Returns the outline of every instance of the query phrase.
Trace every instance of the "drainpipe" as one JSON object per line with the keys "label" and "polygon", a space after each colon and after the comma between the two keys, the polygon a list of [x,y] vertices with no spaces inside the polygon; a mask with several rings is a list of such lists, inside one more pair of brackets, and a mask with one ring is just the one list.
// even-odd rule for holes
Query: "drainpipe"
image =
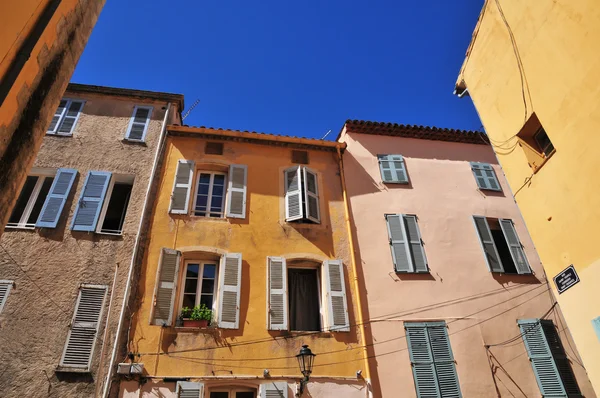
{"label": "drainpipe", "polygon": [[364,348],[363,353],[363,359],[365,364],[364,377],[367,382],[367,398],[369,395],[368,383],[370,382],[370,372],[367,355],[364,319],[363,316],[361,294],[360,295],[357,269],[352,231],[351,226],[349,210],[349,203],[347,195],[344,172],[342,157],[340,147],[337,146],[338,161],[344,202],[345,220],[349,238],[349,246],[351,254],[351,261],[353,276],[354,289],[357,296],[357,302],[358,312],[357,316],[358,324],[362,325],[361,338],[361,344]]}
{"label": "drainpipe", "polygon": [[142,211],[138,228],[138,232],[134,246],[132,258],[130,265],[128,277],[123,300],[113,349],[105,382],[104,389],[102,396],[106,398],[109,392],[118,345],[119,338],[124,320],[124,313],[130,292],[131,288],[132,278],[134,268],[137,257],[137,253],[141,238],[141,230],[145,221],[147,208],[150,197],[150,191],[154,182],[158,162],[160,153],[165,142],[167,124],[172,105],[170,101],[167,106],[157,147],[146,193],[144,205]]}

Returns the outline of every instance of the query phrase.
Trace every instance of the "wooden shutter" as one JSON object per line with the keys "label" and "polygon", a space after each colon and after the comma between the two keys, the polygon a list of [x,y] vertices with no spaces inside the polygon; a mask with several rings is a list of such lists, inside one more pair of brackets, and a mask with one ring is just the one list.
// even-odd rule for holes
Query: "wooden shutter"
{"label": "wooden shutter", "polygon": [[510,251],[511,256],[516,267],[517,272],[520,274],[527,274],[532,273],[522,246],[515,229],[512,220],[506,219],[499,219],[499,222]]}
{"label": "wooden shutter", "polygon": [[36,223],[36,227],[45,228],[55,228],[57,224],[71,189],[78,171],[74,169],[60,168],[58,170],[48,194],[43,205]]}
{"label": "wooden shutter", "polygon": [[485,217],[473,216],[473,221],[479,237],[481,246],[490,272],[504,272],[504,268],[502,264],[487,221]]}
{"label": "wooden shutter", "polygon": [[279,257],[267,257],[267,288],[268,308],[267,321],[269,330],[288,330],[288,317],[287,274],[286,259]]}
{"label": "wooden shutter", "polygon": [[378,159],[382,178],[382,181],[388,183],[400,183],[404,184],[408,183],[408,178],[405,164],[404,159],[402,155],[378,155]]}
{"label": "wooden shutter", "polygon": [[500,191],[501,189],[500,185],[492,166],[486,163],[471,162],[471,167],[478,186],[481,189]]}
{"label": "wooden shutter", "polygon": [[179,251],[165,248],[161,251],[157,273],[157,282],[155,290],[154,307],[152,318],[152,324],[157,325],[171,325],[172,323],[179,270],[181,253]]}
{"label": "wooden shutter", "polygon": [[412,260],[410,254],[408,246],[407,235],[405,225],[401,214],[388,214],[386,217],[389,239],[395,272],[412,272],[413,270]]}
{"label": "wooden shutter", "polygon": [[413,264],[413,271],[418,273],[421,272],[428,273],[428,265],[423,246],[422,240],[415,215],[402,215],[405,223],[405,229]]}
{"label": "wooden shutter", "polygon": [[94,231],[96,227],[111,176],[111,172],[93,171],[89,171],[72,220],[71,229],[78,231]]}
{"label": "wooden shutter", "polygon": [[2,312],[7,299],[11,289],[13,285],[13,281],[7,280],[0,280],[0,313]]}
{"label": "wooden shutter", "polygon": [[128,129],[126,136],[126,139],[134,141],[144,141],[146,135],[149,122],[153,107],[148,107],[136,106],[133,113]]}
{"label": "wooden shutter", "polygon": [[260,385],[259,392],[259,398],[288,398],[288,386],[287,382],[267,382],[269,383],[264,383]]}
{"label": "wooden shutter", "polygon": [[318,183],[317,174],[311,170],[306,167],[303,167],[304,185],[304,196],[306,208],[306,218],[317,223],[320,223],[320,207],[319,200]]}
{"label": "wooden shutter", "polygon": [[63,118],[57,131],[57,134],[62,135],[71,135],[78,119],[83,105],[83,101],[70,101],[67,107],[67,110]]}
{"label": "wooden shutter", "polygon": [[285,197],[286,221],[292,221],[302,219],[304,216],[303,198],[301,186],[301,166],[295,166],[284,171],[285,181],[284,180],[285,188]]}
{"label": "wooden shutter", "polygon": [[548,345],[565,390],[568,396],[581,396],[581,393],[571,367],[570,362],[567,356],[556,328],[551,320],[539,320]]}
{"label": "wooden shutter", "polygon": [[330,331],[338,331],[349,332],[350,330],[344,275],[344,267],[341,260],[337,259],[333,260],[326,260],[323,264],[326,283],[326,297],[328,308],[328,325]]}
{"label": "wooden shutter", "polygon": [[59,125],[60,121],[63,116],[65,112],[67,107],[68,101],[63,99],[64,100],[61,100],[59,105],[53,117],[50,125],[47,131],[48,134],[52,134],[56,133],[57,128]]}
{"label": "wooden shutter", "polygon": [[220,328],[233,329],[239,329],[239,323],[240,302],[241,290],[242,262],[242,255],[239,253],[229,253],[221,257],[221,264],[219,272],[218,310],[218,325]]}
{"label": "wooden shutter", "polygon": [[437,382],[441,397],[448,398],[461,398],[461,393],[456,368],[452,352],[445,322],[437,322],[433,323],[427,323],[427,330],[435,367]]}
{"label": "wooden shutter", "polygon": [[177,381],[176,394],[177,398],[204,398],[204,383],[197,382]]}
{"label": "wooden shutter", "polygon": [[175,214],[187,214],[189,205],[190,195],[193,183],[193,176],[195,164],[193,161],[180,159],[178,162],[171,199],[170,209],[170,213]]}
{"label": "wooden shutter", "polygon": [[96,285],[83,285],[80,289],[70,330],[68,334],[67,340],[60,363],[60,367],[89,369],[90,365],[96,338],[100,323],[107,287]]}
{"label": "wooden shutter", "polygon": [[227,195],[228,195],[227,204],[227,210],[226,215],[227,217],[244,219],[246,215],[247,182],[247,165],[230,165],[229,172],[229,181]]}

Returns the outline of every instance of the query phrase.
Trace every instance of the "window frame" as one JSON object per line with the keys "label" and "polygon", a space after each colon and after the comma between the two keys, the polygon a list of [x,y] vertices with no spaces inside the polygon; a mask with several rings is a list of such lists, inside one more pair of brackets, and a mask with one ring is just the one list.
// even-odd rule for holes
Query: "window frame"
{"label": "window frame", "polygon": [[[147,105],[135,105],[131,116],[128,125],[125,135],[124,139],[128,141],[135,142],[145,142],[145,140],[149,126],[154,107]],[[136,114],[138,109],[147,109],[149,112],[145,122],[144,130],[141,139],[134,139],[130,138],[131,131],[134,123]]]}
{"label": "window frame", "polygon": [[[406,163],[403,155],[399,154],[377,154],[378,168],[379,166],[381,181],[384,184],[395,184],[406,185],[410,184],[410,180],[408,174]],[[384,171],[383,162],[388,162],[390,166],[389,168],[391,176],[390,180],[385,179]],[[402,166],[401,169],[395,168],[395,162],[400,162]],[[399,171],[404,174],[405,179],[399,178],[401,177]]]}
{"label": "window frame", "polygon": [[[27,221],[31,215],[34,206],[38,199],[41,189],[46,178],[51,177],[55,179],[58,169],[33,169],[27,177],[39,177],[29,198],[17,225],[12,225],[7,222],[6,227],[4,228],[13,229],[20,229],[35,230],[37,221],[32,224],[28,224]],[[14,205],[11,211],[11,216],[14,209]]]}
{"label": "window frame", "polygon": [[[498,192],[502,192],[502,187],[498,178],[498,176],[492,164],[483,162],[470,162],[471,170],[476,183],[479,190],[482,190]],[[498,188],[491,187],[489,181],[490,177],[486,176],[485,173],[486,170],[491,172]],[[484,179],[485,183],[485,187],[480,186],[478,178],[475,174],[475,170],[479,170],[482,174],[482,178]],[[489,165],[489,169],[485,168]]]}
{"label": "window frame", "polygon": [[286,281],[289,285],[289,269],[312,269],[316,270],[318,293],[320,327],[319,331],[313,331],[295,330],[291,328],[290,311],[290,302],[291,304],[289,286],[286,287],[287,302],[288,332],[311,333],[315,333],[322,332],[325,328],[325,307],[323,300],[325,296],[323,291],[327,289],[324,284],[325,280],[322,274],[324,270],[323,264],[316,261],[306,260],[292,260],[286,261]]}
{"label": "window frame", "polygon": [[[194,197],[193,204],[191,211],[191,216],[209,219],[226,219],[227,207],[227,198],[229,190],[228,184],[229,182],[228,177],[228,173],[226,172],[211,170],[202,170],[198,169],[194,171],[196,172],[195,184],[195,188],[193,192]],[[211,211],[212,199],[212,195],[214,184],[214,175],[224,175],[222,204],[220,217],[213,217],[210,215],[216,213]],[[203,174],[210,174],[209,190],[205,215],[196,215],[196,206],[199,193],[198,193],[200,186],[200,179]]]}
{"label": "window frame", "polygon": [[[551,156],[556,150],[551,140],[543,126],[540,126],[535,132],[532,137],[534,142],[535,142],[541,155],[545,158],[547,158]],[[547,145],[544,149],[538,139],[542,132],[546,137],[549,143],[549,146]],[[547,148],[550,146],[552,148],[550,151],[546,152]]]}
{"label": "window frame", "polygon": [[201,260],[188,259],[184,260],[181,275],[181,286],[179,296],[179,302],[177,310],[177,317],[181,316],[183,305],[183,300],[185,293],[185,286],[188,264],[196,264],[200,265],[198,280],[202,282],[197,284],[196,293],[196,305],[199,305],[200,296],[201,296],[204,266],[207,265],[215,265],[215,273],[213,291],[212,316],[213,320],[217,320],[216,315],[218,307],[218,288],[220,265],[220,259],[216,260]]}
{"label": "window frame", "polygon": [[[297,164],[283,169],[283,193],[284,217],[283,221],[287,223],[293,223],[299,225],[322,225],[322,199],[324,196],[321,192],[321,172],[317,171],[302,164]],[[289,215],[290,204],[289,203],[291,195],[299,195],[300,211],[301,215]],[[295,173],[298,179],[297,194],[295,189],[292,194],[288,195],[289,187],[288,173]],[[308,197],[316,199],[317,205],[316,207],[317,217],[309,215]],[[314,174],[315,182],[315,192],[309,192],[307,182],[307,174]]]}
{"label": "window frame", "polygon": [[[45,135],[64,136],[73,136],[73,133],[76,127],[81,114],[86,102],[86,101],[82,99],[72,98],[63,98],[58,102],[60,107],[60,101],[67,101],[67,103],[64,110],[61,114],[59,119],[54,129],[55,130],[47,130]],[[80,102],[81,104],[80,110],[79,110],[72,127],[69,133],[59,133],[58,131],[63,122],[68,110],[73,102]],[[52,116],[56,116],[56,110],[58,110],[58,106],[57,108]]]}
{"label": "window frame", "polygon": [[216,393],[221,393],[225,392],[228,393],[228,398],[236,398],[234,394],[238,392],[250,392],[254,393],[254,398],[258,398],[258,392],[256,388],[247,387],[241,386],[233,386],[229,387],[225,386],[214,386],[216,387],[208,388],[207,394],[209,398],[211,393],[215,392]]}
{"label": "window frame", "polygon": [[[135,180],[135,176],[126,174],[112,174],[104,199],[101,210],[98,220],[96,228],[95,233],[104,235],[123,236],[123,229],[119,233],[113,232],[108,232],[102,231],[102,226],[104,223],[106,214],[108,207],[113,191],[115,183],[131,183],[132,191],[131,191],[124,217],[128,216],[127,215],[127,210],[131,202],[131,195],[133,192],[133,188]],[[125,220],[123,220],[123,228],[125,226]]]}
{"label": "window frame", "polygon": [[[419,224],[419,219],[416,214],[402,213],[385,213],[384,217],[386,221],[386,230],[387,230],[394,272],[398,274],[430,274],[431,271],[425,250],[423,239]],[[391,227],[388,218],[390,216],[397,216],[400,220],[400,224],[404,237],[403,244],[406,256],[410,263],[411,270],[407,271],[401,270],[398,269],[397,259],[394,251]],[[413,218],[415,222],[418,241],[419,243],[426,270],[417,270],[415,261],[415,257],[411,249],[411,241],[408,232],[407,218]]]}

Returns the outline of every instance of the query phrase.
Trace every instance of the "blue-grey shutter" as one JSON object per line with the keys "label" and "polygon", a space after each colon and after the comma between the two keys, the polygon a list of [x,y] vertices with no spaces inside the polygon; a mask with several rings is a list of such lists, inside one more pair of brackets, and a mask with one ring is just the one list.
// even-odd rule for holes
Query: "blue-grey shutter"
{"label": "blue-grey shutter", "polygon": [[51,123],[47,131],[47,133],[51,134],[55,133],[59,123],[66,109],[68,102],[67,100],[61,100],[57,109],[51,121]]}
{"label": "blue-grey shutter", "polygon": [[506,219],[500,219],[499,222],[508,245],[511,256],[516,267],[517,272],[520,274],[527,274],[532,273],[522,246],[515,229],[512,220]]}
{"label": "blue-grey shutter", "polygon": [[72,220],[71,229],[78,231],[95,231],[99,216],[109,183],[111,176],[111,172],[93,171],[89,171],[83,189]]}
{"label": "blue-grey shutter", "polygon": [[473,219],[476,230],[480,239],[480,243],[490,272],[505,272],[502,264],[487,221],[485,217],[473,216]]}
{"label": "blue-grey shutter", "polygon": [[382,180],[383,182],[390,183],[399,183],[404,184],[408,183],[408,178],[405,164],[404,159],[402,155],[378,155],[378,159]]}
{"label": "blue-grey shutter", "polygon": [[420,233],[417,222],[416,216],[412,215],[403,215],[406,228],[407,238],[411,255],[413,260],[414,272],[428,272],[428,267]]}
{"label": "blue-grey shutter", "polygon": [[461,398],[461,393],[456,368],[452,352],[445,322],[427,323],[427,330],[430,344],[432,350],[436,376],[441,397],[446,398]]}
{"label": "blue-grey shutter", "polygon": [[12,287],[14,282],[10,280],[0,280],[0,313],[2,312],[8,296]]}
{"label": "blue-grey shutter", "polygon": [[499,191],[501,190],[500,185],[492,166],[486,163],[471,162],[472,171],[477,182],[479,188],[483,189]]}
{"label": "blue-grey shutter", "polygon": [[66,135],[71,135],[78,119],[81,110],[83,106],[83,101],[70,101],[68,108],[57,131],[57,134]]}
{"label": "blue-grey shutter", "polygon": [[539,320],[551,353],[563,384],[563,387],[569,397],[582,395],[581,393],[574,375],[569,361],[555,326],[551,320]]}
{"label": "blue-grey shutter", "polygon": [[405,225],[401,214],[388,214],[386,217],[389,239],[394,267],[396,272],[413,272],[413,267],[412,262],[408,246],[408,242],[406,236]]}
{"label": "blue-grey shutter", "polygon": [[78,171],[74,169],[60,168],[58,170],[40,213],[35,227],[46,228],[55,228],[57,224]]}
{"label": "blue-grey shutter", "polygon": [[146,107],[136,106],[133,113],[128,130],[126,134],[126,139],[134,141],[144,141],[148,126],[151,114],[153,107]]}

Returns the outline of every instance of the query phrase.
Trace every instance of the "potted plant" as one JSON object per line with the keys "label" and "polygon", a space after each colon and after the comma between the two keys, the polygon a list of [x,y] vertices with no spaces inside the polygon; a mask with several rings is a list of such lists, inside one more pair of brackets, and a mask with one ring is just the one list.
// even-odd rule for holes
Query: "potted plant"
{"label": "potted plant", "polygon": [[187,307],[182,308],[181,315],[183,318],[183,327],[198,328],[207,327],[210,322],[212,318],[212,311],[204,304],[200,304],[191,309]]}

